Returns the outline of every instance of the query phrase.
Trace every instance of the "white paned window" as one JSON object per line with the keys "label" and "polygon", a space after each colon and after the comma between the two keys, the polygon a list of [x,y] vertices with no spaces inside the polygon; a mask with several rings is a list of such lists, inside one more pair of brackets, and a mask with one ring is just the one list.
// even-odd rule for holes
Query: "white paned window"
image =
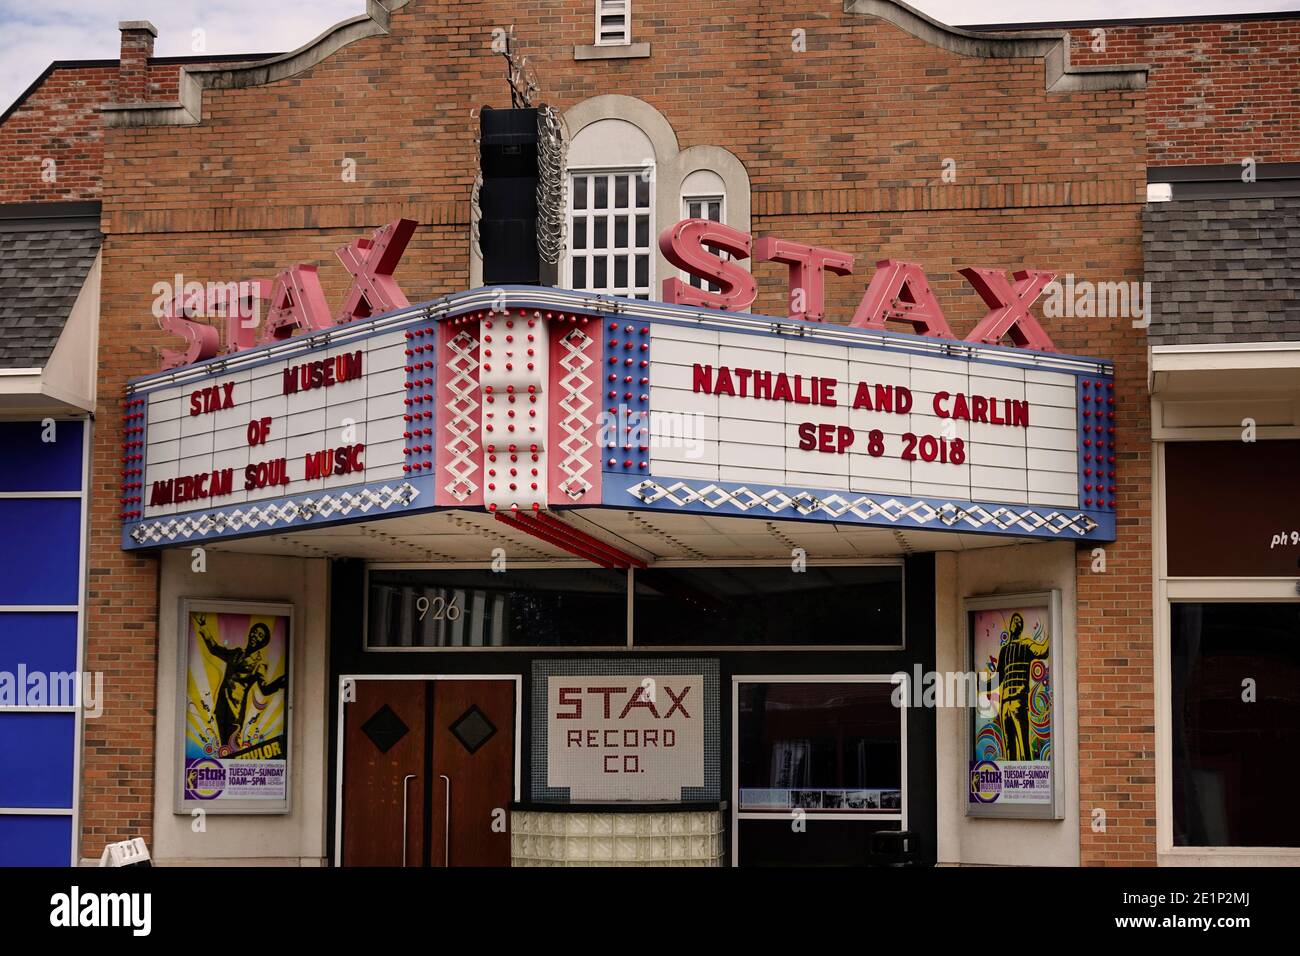
{"label": "white paned window", "polygon": [[632,298],[649,299],[653,283],[652,175],[653,169],[645,167],[604,171],[572,171],[569,195],[569,247],[567,285],[574,290],[587,290]]}
{"label": "white paned window", "polygon": [[596,0],[595,44],[600,45],[625,45],[631,43],[630,21],[631,15],[631,0]]}
{"label": "white paned window", "polygon": [[[683,196],[683,218],[692,219],[705,219],[717,222],[724,222],[724,198],[720,195]],[[710,292],[721,292],[719,286],[683,272],[681,278],[695,288],[700,288]],[[703,247],[710,252],[728,260],[728,255],[715,247],[707,244]]]}

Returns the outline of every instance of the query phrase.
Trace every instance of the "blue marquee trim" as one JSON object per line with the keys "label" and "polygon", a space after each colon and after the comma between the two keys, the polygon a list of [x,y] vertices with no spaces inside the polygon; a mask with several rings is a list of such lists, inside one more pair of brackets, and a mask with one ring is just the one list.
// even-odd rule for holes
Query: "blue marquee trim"
{"label": "blue marquee trim", "polygon": [[[1046,505],[976,502],[944,497],[913,497],[894,494],[820,489],[764,483],[747,483],[652,475],[619,476],[606,474],[602,488],[602,507],[782,520],[818,521],[917,531],[923,530],[1078,541],[1115,541],[1116,515],[1105,511]],[[638,489],[649,484],[662,488],[679,484],[690,491],[680,505],[653,491],[648,496]],[[872,514],[862,516],[840,505],[863,497],[873,500]],[[1005,527],[998,524],[1013,515],[1036,515],[1041,526],[1028,529],[1019,522],[1006,521]],[[700,493],[704,490],[716,491],[710,505]],[[892,503],[893,518],[879,512],[884,505]],[[751,503],[748,509],[730,499],[740,497]],[[762,497],[770,497],[777,507],[762,504]]]}
{"label": "blue marquee trim", "polygon": [[[434,507],[434,475],[409,476],[338,487],[312,490],[286,496],[249,502],[237,502],[180,513],[136,520],[124,525],[121,538],[123,550],[151,549],[232,538],[243,538],[345,524],[398,514],[405,515],[441,510]],[[364,510],[354,505],[348,513],[323,515],[318,511],[320,499],[369,494],[383,498],[386,487],[392,499],[389,505],[376,504]],[[315,507],[306,517],[296,510],[293,517],[262,520],[247,530],[238,514],[252,511],[283,510],[288,507],[310,500]],[[170,538],[161,530],[173,522],[183,526],[216,523],[220,526],[212,530],[177,533]],[[401,489],[409,486],[408,500],[403,504]]]}

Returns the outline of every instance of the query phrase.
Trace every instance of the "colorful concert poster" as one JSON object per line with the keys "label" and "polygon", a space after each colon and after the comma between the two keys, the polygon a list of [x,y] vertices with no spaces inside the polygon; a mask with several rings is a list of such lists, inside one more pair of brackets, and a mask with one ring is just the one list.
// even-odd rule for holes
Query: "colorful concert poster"
{"label": "colorful concert poster", "polygon": [[973,671],[977,679],[978,703],[974,709],[969,797],[969,806],[1004,805],[1022,809],[1052,807],[1054,799],[1052,748],[1053,685],[1051,667],[1051,608],[1046,604],[969,611]]}
{"label": "colorful concert poster", "polygon": [[288,662],[290,618],[287,613],[246,613],[205,610],[190,605],[186,614],[187,687],[185,693],[184,802],[217,806],[238,801],[287,801],[287,750]]}

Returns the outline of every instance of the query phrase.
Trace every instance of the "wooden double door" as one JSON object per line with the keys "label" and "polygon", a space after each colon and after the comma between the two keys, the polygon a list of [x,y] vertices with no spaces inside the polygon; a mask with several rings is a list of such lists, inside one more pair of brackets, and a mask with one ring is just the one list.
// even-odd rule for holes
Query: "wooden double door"
{"label": "wooden double door", "polygon": [[342,815],[342,861],[345,866],[509,866],[508,806],[514,795],[516,680],[457,678],[384,679],[357,677],[344,692]]}

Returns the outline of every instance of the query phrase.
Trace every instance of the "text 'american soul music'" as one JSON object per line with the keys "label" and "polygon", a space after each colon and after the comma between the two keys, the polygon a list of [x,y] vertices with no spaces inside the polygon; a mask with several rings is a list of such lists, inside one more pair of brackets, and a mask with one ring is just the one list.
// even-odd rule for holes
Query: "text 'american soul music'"
{"label": "text 'american soul music'", "polygon": [[[281,394],[289,395],[361,379],[364,373],[362,351],[355,351],[330,358],[293,365],[283,370]],[[235,468],[221,469],[153,481],[148,504],[153,507],[221,497],[234,493]],[[315,480],[337,475],[359,473],[364,470],[364,442],[310,451],[303,456],[301,480]],[[299,478],[290,474],[292,464],[286,456],[248,464],[243,470],[242,490],[249,491],[287,485]],[[194,390],[189,397],[188,413],[191,418],[236,408],[235,390],[237,382],[226,382]],[[249,448],[263,446],[272,438],[272,417],[258,417],[248,423],[246,436]]]}

